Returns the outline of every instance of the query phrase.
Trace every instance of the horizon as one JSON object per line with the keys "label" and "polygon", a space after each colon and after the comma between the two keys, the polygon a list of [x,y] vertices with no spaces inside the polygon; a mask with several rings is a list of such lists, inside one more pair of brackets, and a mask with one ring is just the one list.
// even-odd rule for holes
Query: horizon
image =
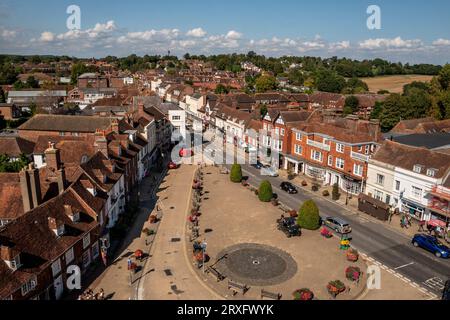
{"label": "horizon", "polygon": [[[409,1],[393,1],[380,0],[375,3],[380,9],[380,29],[369,29],[367,23],[373,15],[368,6],[375,4],[365,0],[354,0],[339,4],[339,9],[335,8],[336,1],[324,0],[321,4],[287,0],[275,3],[265,0],[256,2],[231,0],[226,3],[207,2],[203,0],[179,1],[156,4],[152,1],[130,1],[126,3],[100,0],[93,3],[84,0],[72,1],[61,1],[47,0],[38,2],[4,0],[0,5],[0,53],[14,55],[65,55],[86,58],[111,56],[124,57],[134,54],[139,55],[165,55],[169,50],[179,57],[187,53],[194,55],[209,55],[256,52],[267,57],[296,56],[314,56],[324,58],[335,57],[362,60],[380,58],[388,61],[415,64],[434,64],[442,65],[450,62],[450,23],[445,15],[450,9],[450,3],[437,0],[431,0],[425,4],[417,0]],[[69,30],[67,23],[72,11],[66,12],[70,5],[77,5],[80,10],[80,29]],[[441,10],[435,10],[437,4]]]}

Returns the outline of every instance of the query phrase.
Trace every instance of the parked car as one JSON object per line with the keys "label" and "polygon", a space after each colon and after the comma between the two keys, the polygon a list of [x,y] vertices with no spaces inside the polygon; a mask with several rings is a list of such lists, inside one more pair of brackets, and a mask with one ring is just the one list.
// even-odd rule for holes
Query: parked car
{"label": "parked car", "polygon": [[286,218],[283,218],[278,220],[278,230],[284,232],[287,237],[290,238],[294,236],[301,236],[301,230],[297,223],[297,222],[296,218],[290,217]]}
{"label": "parked car", "polygon": [[450,299],[450,278],[445,284],[442,296],[442,300],[446,300],[449,301]]}
{"label": "parked car", "polygon": [[338,233],[343,234],[347,234],[352,232],[352,228],[350,226],[348,222],[347,222],[343,219],[336,217],[325,217],[327,218],[323,219],[323,224],[331,229],[336,231]]}
{"label": "parked car", "polygon": [[443,244],[436,238],[432,236],[424,234],[417,234],[413,237],[412,241],[412,244],[416,247],[420,247],[435,254],[436,257],[441,258],[449,258],[450,256],[450,248],[449,248]]}
{"label": "parked car", "polygon": [[177,164],[173,162],[169,162],[168,167],[168,169],[172,170],[174,169],[176,169],[180,166],[178,165]]}
{"label": "parked car", "polygon": [[279,171],[274,168],[270,166],[264,166],[261,170],[261,175],[273,177],[277,177],[279,176],[278,172]]}
{"label": "parked car", "polygon": [[284,191],[290,194],[297,194],[298,192],[297,188],[291,183],[289,182],[283,182],[280,184],[280,188]]}
{"label": "parked car", "polygon": [[255,164],[251,164],[253,167],[259,170],[263,168],[263,166],[258,160]]}

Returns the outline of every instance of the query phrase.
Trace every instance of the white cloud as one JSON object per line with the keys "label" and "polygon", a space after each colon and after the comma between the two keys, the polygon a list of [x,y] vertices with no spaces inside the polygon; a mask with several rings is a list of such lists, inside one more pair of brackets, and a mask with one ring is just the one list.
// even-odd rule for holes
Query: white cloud
{"label": "white cloud", "polygon": [[17,33],[16,31],[12,30],[4,29],[0,29],[0,38],[2,38],[6,40],[9,40],[16,37]]}
{"label": "white cloud", "polygon": [[43,32],[42,32],[40,37],[40,41],[45,42],[51,42],[55,39],[55,35],[51,32],[47,31]]}
{"label": "white cloud", "polygon": [[441,38],[433,42],[433,45],[436,46],[450,46],[450,40]]}
{"label": "white cloud", "polygon": [[351,48],[350,47],[350,41],[339,41],[341,42],[336,42],[332,43],[329,45],[329,49],[333,51],[339,50],[343,50]]}
{"label": "white cloud", "polygon": [[187,36],[200,38],[205,36],[208,33],[201,28],[194,28],[196,29],[189,30],[186,34]]}
{"label": "white cloud", "polygon": [[362,49],[374,50],[377,49],[412,49],[420,47],[424,44],[420,39],[408,40],[403,40],[400,36],[392,39],[385,38],[369,39],[359,42],[359,47]]}
{"label": "white cloud", "polygon": [[241,39],[243,35],[243,34],[234,30],[232,30],[228,32],[226,36],[226,39],[237,40]]}

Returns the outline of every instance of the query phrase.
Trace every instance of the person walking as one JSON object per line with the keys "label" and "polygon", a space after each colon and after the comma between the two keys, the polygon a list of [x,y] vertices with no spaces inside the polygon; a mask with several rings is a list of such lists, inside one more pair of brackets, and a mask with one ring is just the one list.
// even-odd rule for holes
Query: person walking
{"label": "person walking", "polygon": [[425,220],[421,220],[419,223],[419,227],[418,232],[425,232],[425,228],[424,228],[426,223]]}

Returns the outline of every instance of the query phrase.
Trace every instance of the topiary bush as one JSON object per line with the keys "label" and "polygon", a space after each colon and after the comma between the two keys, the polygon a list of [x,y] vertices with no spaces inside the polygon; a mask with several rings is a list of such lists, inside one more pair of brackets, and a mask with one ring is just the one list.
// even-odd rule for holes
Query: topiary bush
{"label": "topiary bush", "polygon": [[231,169],[230,176],[230,180],[234,183],[241,183],[243,177],[242,174],[242,170],[241,165],[237,164],[234,164]]}
{"label": "topiary bush", "polygon": [[324,197],[328,197],[330,195],[328,190],[324,190],[322,194]]}
{"label": "topiary bush", "polygon": [[339,189],[339,187],[337,183],[333,185],[332,195],[332,199],[335,201],[339,200],[340,196]]}
{"label": "topiary bush", "polygon": [[309,230],[316,230],[320,228],[320,219],[319,210],[317,206],[313,200],[307,200],[301,207],[299,211],[299,216],[297,222],[300,227]]}
{"label": "topiary bush", "polygon": [[266,181],[262,181],[259,188],[258,196],[260,201],[265,202],[269,202],[272,200],[273,196],[273,192],[271,184],[269,181],[265,180]]}

